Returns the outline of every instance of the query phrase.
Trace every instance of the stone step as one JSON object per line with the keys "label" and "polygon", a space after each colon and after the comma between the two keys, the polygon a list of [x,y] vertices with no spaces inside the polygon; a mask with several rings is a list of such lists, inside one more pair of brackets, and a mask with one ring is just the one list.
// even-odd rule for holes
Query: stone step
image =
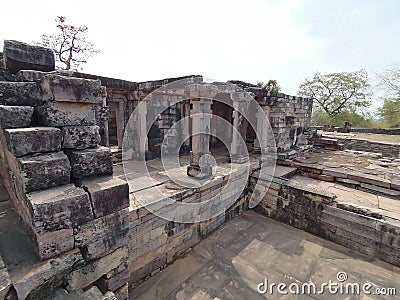
{"label": "stone step", "polygon": [[14,156],[19,157],[31,154],[37,153],[56,152],[60,151],[61,147],[62,138],[60,129],[49,127],[30,127],[28,128],[22,128],[4,129],[3,134],[4,132],[5,141],[8,149]]}
{"label": "stone step", "polygon": [[90,149],[80,150],[70,150],[66,151],[71,164],[71,173],[72,177],[77,179],[82,178],[88,177],[96,175],[111,175],[113,172],[113,168],[111,152],[109,148],[100,146],[99,147]]}
{"label": "stone step", "polygon": [[27,193],[39,190],[47,189],[55,186],[67,184],[70,182],[70,175],[71,167],[67,156],[62,152],[51,153],[25,156],[8,160],[9,166],[16,178],[17,183],[20,185],[21,190]]}
{"label": "stone step", "polygon": [[30,125],[33,112],[34,108],[29,106],[12,106],[0,105],[0,128],[16,128],[27,127]]}
{"label": "stone step", "polygon": [[35,107],[43,104],[45,100],[42,96],[39,85],[34,82],[0,82],[0,104],[4,105],[17,106],[28,106]]}
{"label": "stone step", "polygon": [[400,199],[400,191],[393,190],[370,184],[365,183],[361,183],[360,187],[363,189],[365,189],[368,191],[377,192],[377,193],[393,197],[398,197],[396,198]]}

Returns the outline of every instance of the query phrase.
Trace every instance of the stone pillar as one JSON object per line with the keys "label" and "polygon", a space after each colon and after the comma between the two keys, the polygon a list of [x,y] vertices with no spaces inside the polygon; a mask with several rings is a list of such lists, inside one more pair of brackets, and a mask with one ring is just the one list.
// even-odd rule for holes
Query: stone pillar
{"label": "stone pillar", "polygon": [[183,147],[182,151],[186,153],[190,148],[190,118],[189,120],[190,114],[190,101],[184,101],[186,102],[182,102],[182,117],[186,119],[182,122],[182,139],[184,142],[182,146]]}
{"label": "stone pillar", "polygon": [[243,115],[247,115],[249,108],[249,101],[246,100],[246,93],[239,92],[231,93],[231,97],[233,101],[233,107],[234,109],[232,114],[233,120],[232,139],[230,155],[231,162],[236,163],[244,163],[248,161],[248,157],[246,143],[245,144],[248,122]]}
{"label": "stone pillar", "polygon": [[147,109],[147,105],[146,101],[142,100],[133,112],[136,133],[135,135],[134,148],[135,152],[133,157],[139,159],[144,159],[146,152],[148,149],[147,136],[146,123]]}
{"label": "stone pillar", "polygon": [[256,115],[257,121],[257,125],[256,138],[254,142],[254,152],[257,153],[267,153],[268,151],[268,125],[267,121],[269,121],[270,110],[270,106],[258,106]]}
{"label": "stone pillar", "polygon": [[190,99],[190,103],[192,104],[191,116],[192,122],[192,149],[190,153],[190,164],[187,169],[187,175],[193,177],[200,179],[203,179],[212,176],[212,168],[209,148],[210,132],[210,122],[212,111],[211,109],[212,99],[217,93],[216,87],[212,85],[206,85],[195,84],[188,86],[187,93]]}

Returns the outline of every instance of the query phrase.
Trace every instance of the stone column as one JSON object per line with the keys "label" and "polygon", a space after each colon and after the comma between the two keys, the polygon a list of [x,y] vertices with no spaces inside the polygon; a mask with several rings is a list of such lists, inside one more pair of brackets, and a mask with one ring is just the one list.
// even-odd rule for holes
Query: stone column
{"label": "stone column", "polygon": [[209,85],[194,84],[187,87],[187,93],[190,99],[190,103],[192,104],[191,116],[192,122],[192,149],[190,153],[190,164],[187,169],[187,175],[193,177],[200,179],[203,179],[212,176],[212,167],[209,146],[210,134],[210,122],[212,111],[211,109],[212,99],[217,93],[216,87]]}
{"label": "stone column", "polygon": [[246,100],[246,93],[240,92],[231,93],[231,97],[233,101],[233,120],[232,139],[230,155],[231,162],[236,163],[244,163],[248,161],[248,157],[246,143],[245,144],[247,131],[248,122],[243,115],[247,115],[249,108],[249,101]]}
{"label": "stone column", "polygon": [[270,112],[270,107],[268,106],[258,106],[256,115],[257,121],[257,125],[256,138],[254,142],[254,152],[257,153],[267,153],[268,151],[268,124]]}
{"label": "stone column", "polygon": [[182,123],[182,139],[184,142],[182,146],[183,148],[183,152],[187,153],[188,150],[189,152],[190,146],[190,118],[189,120],[190,112],[190,101],[186,101],[182,102],[182,117],[185,118]]}
{"label": "stone column", "polygon": [[146,152],[148,149],[147,137],[146,122],[147,109],[147,105],[146,101],[142,100],[142,101],[138,102],[138,106],[134,109],[133,113],[136,133],[135,136],[136,138],[134,142],[134,158],[140,159],[144,159]]}

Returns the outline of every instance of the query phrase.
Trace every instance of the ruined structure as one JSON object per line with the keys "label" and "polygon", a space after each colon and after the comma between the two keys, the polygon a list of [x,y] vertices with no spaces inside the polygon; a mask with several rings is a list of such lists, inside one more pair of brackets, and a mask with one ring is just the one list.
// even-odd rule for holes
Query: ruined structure
{"label": "ruined structure", "polygon": [[[378,191],[393,198],[399,196],[398,175],[383,180],[355,173],[350,175],[302,158],[312,149],[310,123],[312,104],[309,99],[273,93],[243,82],[205,84],[201,75],[138,83],[73,72],[51,71],[53,64],[47,50],[15,42],[5,42],[0,89],[0,170],[3,184],[9,197],[2,198],[5,214],[11,218],[17,215],[22,220],[15,225],[22,228],[19,235],[30,248],[22,251],[21,263],[13,264],[12,255],[2,249],[0,299],[52,299],[73,296],[79,299],[128,299],[128,282],[131,288],[167,266],[220,226],[249,208],[252,194],[263,194],[262,201],[255,208],[258,212],[398,265],[400,261],[399,227],[382,213],[339,202],[336,195],[314,190],[300,180],[321,180],[328,183],[342,181]],[[180,152],[183,163],[178,167],[191,177],[211,178],[205,185],[196,188],[180,187],[169,179],[158,159],[165,150],[162,141],[166,139]],[[127,159],[146,159],[152,184],[145,182],[146,176],[138,177],[130,184],[128,170],[121,165],[122,156],[112,156],[124,146],[124,133],[133,130],[137,138],[129,145],[134,150]],[[197,215],[188,215],[186,210],[173,209],[173,220],[161,216],[171,212],[170,203],[195,203],[212,199],[220,194],[216,205],[229,203],[225,209],[210,218],[195,222]],[[149,97],[161,87],[183,80],[185,84],[162,94],[166,102],[177,101],[158,115],[151,115]],[[262,153],[272,153],[279,164],[268,179],[260,170]],[[218,164],[217,172],[209,165],[201,166],[201,157],[211,152]],[[229,153],[216,137],[221,130],[229,130]],[[229,180],[234,188],[245,175],[246,186],[242,191],[233,189],[227,194],[223,189]],[[314,137],[315,144],[340,148],[339,141]],[[229,163],[240,165],[249,162],[250,176],[239,168],[228,168]],[[242,117],[246,110],[259,124],[253,128]],[[259,108],[252,112],[246,101],[249,94],[256,102]],[[219,125],[215,115],[232,125],[232,130]],[[145,205],[137,199],[144,194],[151,205]],[[272,126],[269,132],[261,120],[266,117]],[[208,130],[209,134],[191,135],[197,129]],[[173,124],[188,119],[178,129]],[[244,148],[239,144],[242,138],[248,145]],[[355,234],[352,226],[362,229]],[[297,183],[296,174],[303,174]],[[151,198],[157,192],[163,196]],[[271,148],[271,135],[275,144]]]}

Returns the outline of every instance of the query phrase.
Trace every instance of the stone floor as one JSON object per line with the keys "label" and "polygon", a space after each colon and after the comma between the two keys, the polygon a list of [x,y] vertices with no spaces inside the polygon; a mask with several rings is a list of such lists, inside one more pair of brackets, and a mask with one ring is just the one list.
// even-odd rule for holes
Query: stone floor
{"label": "stone floor", "polygon": [[324,293],[319,295],[312,294],[300,295],[289,294],[285,295],[279,293],[274,287],[272,296],[268,291],[265,295],[257,292],[257,285],[268,280],[268,285],[283,283],[301,288],[301,283],[310,282],[316,284],[316,290],[320,292],[322,283],[339,283],[337,276],[339,272],[346,272],[347,280],[343,282],[343,286],[347,283],[357,284],[362,288],[364,284],[370,283],[369,291],[375,292],[377,288],[395,288],[400,295],[400,269],[389,264],[366,257],[348,249],[252,212],[247,212],[226,224],[193,248],[189,253],[146,281],[130,292],[130,299],[266,299],[395,299],[394,296],[382,296],[362,294],[362,289],[359,295],[350,295],[340,294],[340,290],[335,294],[329,294],[327,287]]}

